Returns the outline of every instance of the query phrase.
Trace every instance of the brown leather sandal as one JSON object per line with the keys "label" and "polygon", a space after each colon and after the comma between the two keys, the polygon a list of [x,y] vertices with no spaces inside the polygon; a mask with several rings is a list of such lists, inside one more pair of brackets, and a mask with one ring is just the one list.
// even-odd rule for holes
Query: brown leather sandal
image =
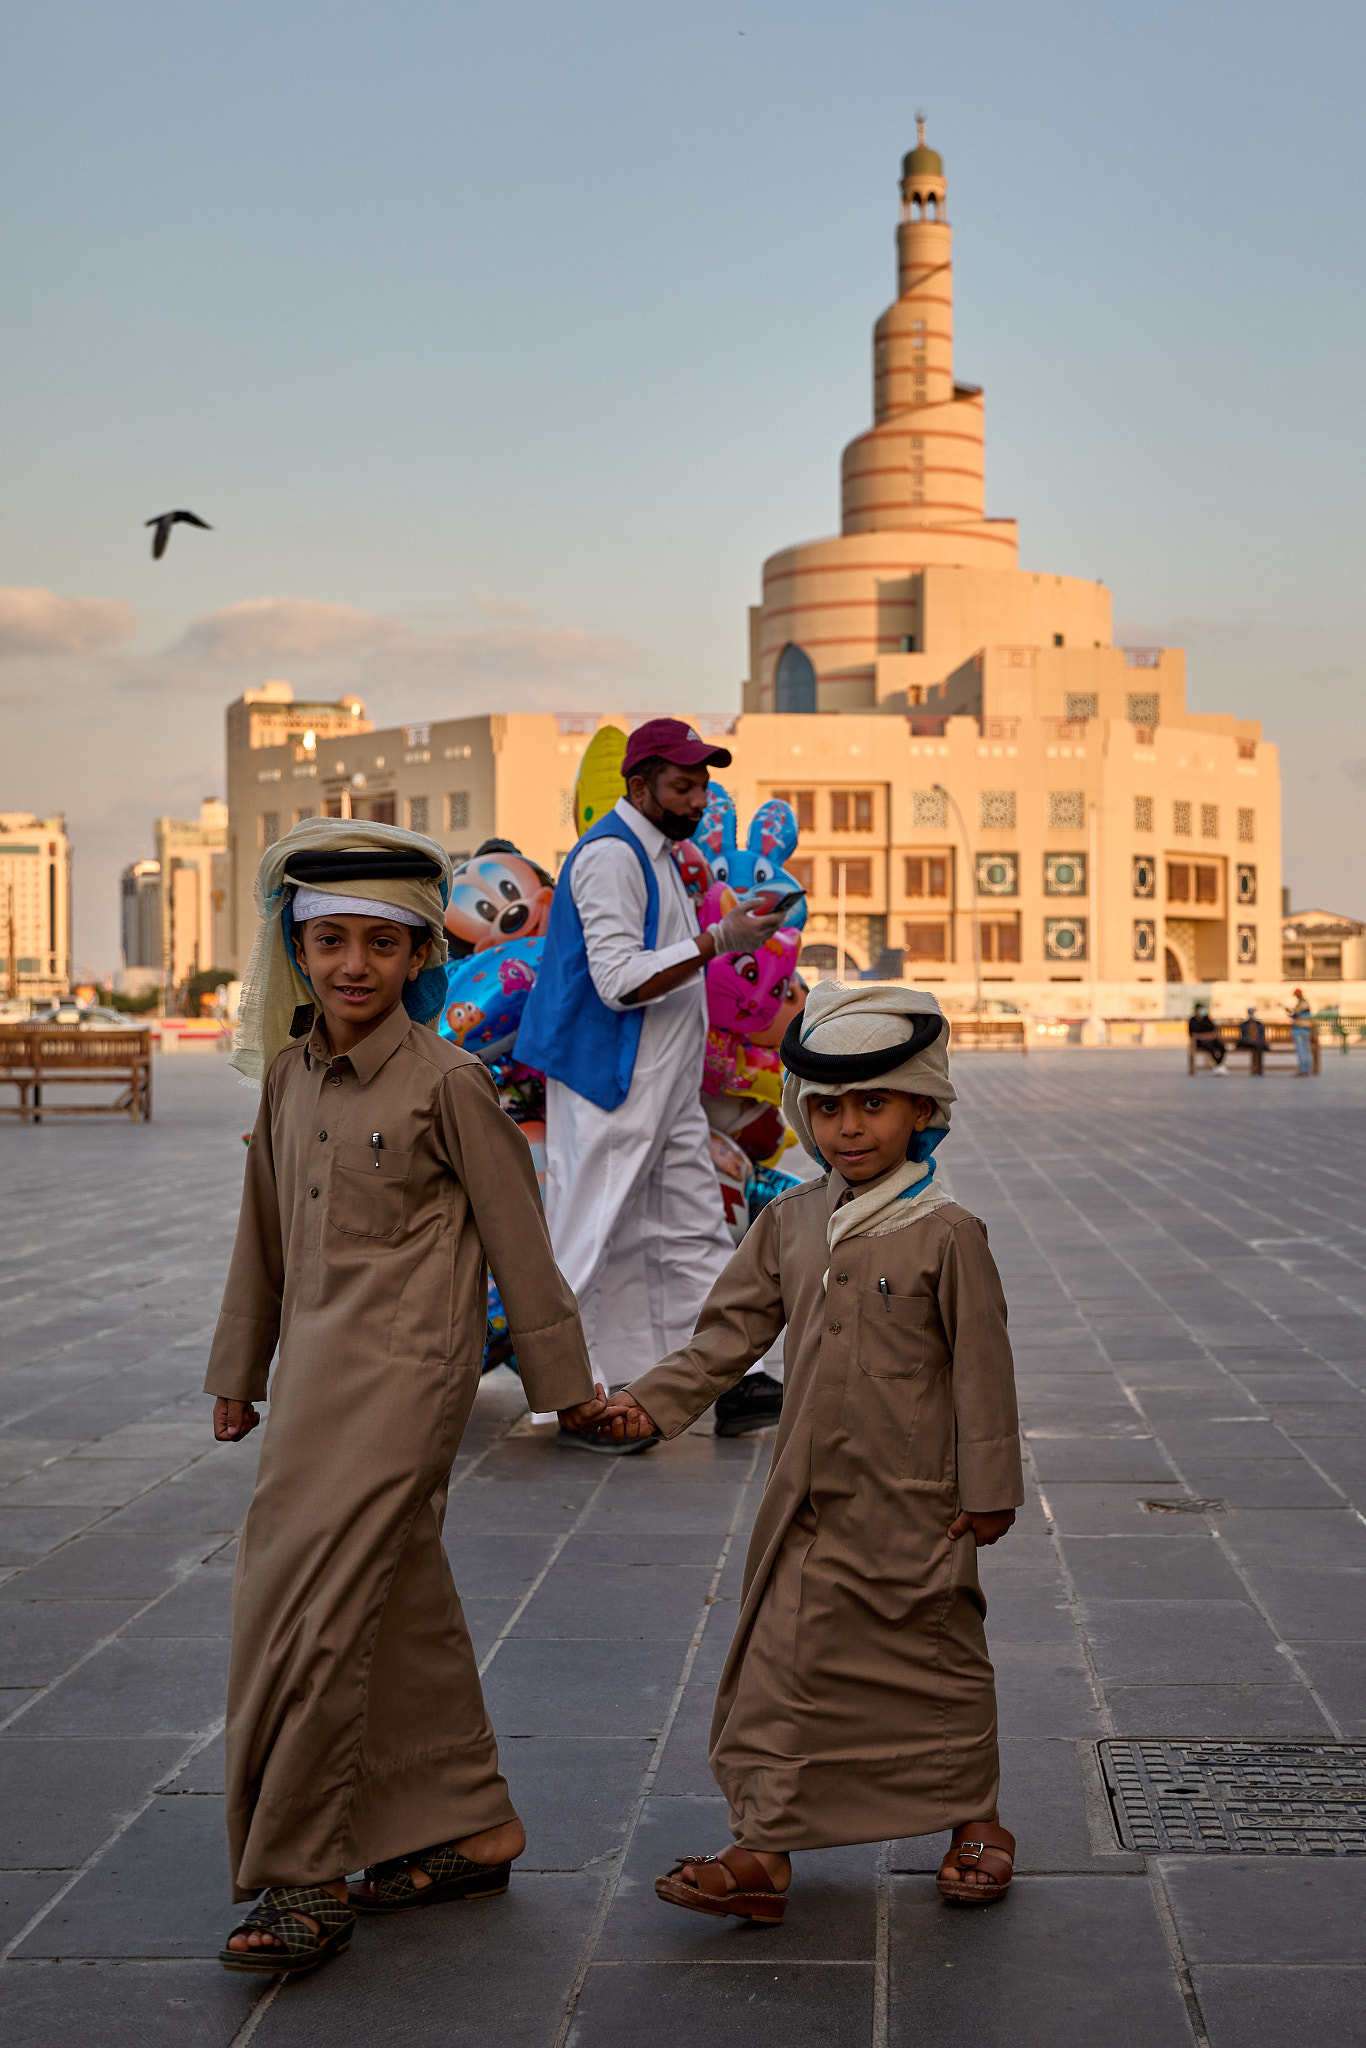
{"label": "brown leather sandal", "polygon": [[[954,1830],[950,1847],[940,1868],[937,1883],[938,1892],[947,1902],[985,1905],[1003,1898],[1011,1883],[1016,1842],[1014,1836],[994,1822],[964,1823]],[[969,1883],[956,1873],[968,1870],[979,1871],[991,1881],[987,1884]]]}
{"label": "brown leather sandal", "polygon": [[[663,1901],[717,1917],[732,1915],[765,1925],[781,1922],[787,1906],[787,1893],[776,1890],[763,1867],[753,1855],[736,1844],[718,1856],[692,1856],[681,1859],[669,1872],[655,1881],[656,1895]],[[728,1889],[718,1867],[723,1865],[735,1880],[735,1889]],[[695,1874],[691,1880],[682,1874],[689,1870]]]}

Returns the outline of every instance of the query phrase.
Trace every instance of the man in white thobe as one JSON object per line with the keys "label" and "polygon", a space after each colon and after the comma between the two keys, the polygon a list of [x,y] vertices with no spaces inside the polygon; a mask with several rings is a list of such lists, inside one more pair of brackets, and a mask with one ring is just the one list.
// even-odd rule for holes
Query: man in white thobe
{"label": "man in white thobe", "polygon": [[[781,921],[736,911],[700,935],[696,914],[670,850],[695,830],[706,800],[709,765],[729,766],[729,752],[708,745],[680,721],[661,718],[636,729],[622,766],[628,792],[575,850],[558,887],[568,889],[574,912],[548,947],[517,1054],[546,1070],[546,1210],[557,1263],[576,1294],[596,1380],[613,1389],[688,1340],[702,1303],[734,1250],[709,1149],[709,1126],[699,1098],[708,1021],[703,967],[717,952],[755,951]],[[592,992],[580,979],[579,1007],[596,1004],[619,1019],[639,1014],[633,1062],[621,1053],[621,1088],[598,1088],[600,1068],[614,1055],[598,1049],[586,1076],[582,1048],[563,1044],[567,1019],[548,1016],[551,1004],[573,1008],[575,983],[550,957],[559,942],[580,946]],[[631,1035],[599,1019],[605,1038],[591,1042],[597,1048],[616,1046]],[[564,1433],[574,1448],[633,1449]]]}

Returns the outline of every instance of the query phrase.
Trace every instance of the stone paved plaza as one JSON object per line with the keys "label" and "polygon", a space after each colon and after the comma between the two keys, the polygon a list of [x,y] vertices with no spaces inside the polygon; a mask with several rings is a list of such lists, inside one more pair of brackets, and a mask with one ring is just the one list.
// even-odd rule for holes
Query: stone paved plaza
{"label": "stone paved plaza", "polygon": [[[1187,1077],[1179,1054],[1081,1053],[963,1058],[946,1178],[987,1219],[1012,1306],[1031,1496],[1013,1534],[982,1560],[1004,1735],[1003,1819],[1019,1836],[1019,1879],[1007,1903],[980,1913],[943,1909],[932,1884],[944,1837],[801,1856],[786,1925],[758,1931],[662,1908],[650,1880],[678,1854],[721,1847],[725,1813],[706,1769],[705,1734],[768,1443],[715,1441],[705,1423],[676,1444],[618,1463],[563,1451],[527,1422],[517,1383],[503,1370],[484,1382],[451,1494],[447,1537],[529,1847],[505,1899],[360,1926],[349,1956],[284,1989],[223,1972],[213,1959],[230,1922],[221,1811],[221,1721],[234,1535],[249,1496],[255,1446],[215,1446],[199,1386],[235,1215],[251,1096],[215,1057],[161,1060],[151,1127],[99,1120],[0,1131],[0,1299],[0,2036],[15,2047],[172,2048],[253,2041],[261,2048],[463,2043],[525,2048],[946,2042],[1060,2048],[1281,2048],[1294,2039],[1360,2039],[1366,1958],[1366,1856],[1135,1854],[1118,1849],[1095,1747],[1108,1738],[1366,1742],[1366,1200],[1361,1183],[1366,1061],[1326,1054],[1320,1080]],[[1193,1497],[1225,1504],[1194,1515],[1143,1506]]]}

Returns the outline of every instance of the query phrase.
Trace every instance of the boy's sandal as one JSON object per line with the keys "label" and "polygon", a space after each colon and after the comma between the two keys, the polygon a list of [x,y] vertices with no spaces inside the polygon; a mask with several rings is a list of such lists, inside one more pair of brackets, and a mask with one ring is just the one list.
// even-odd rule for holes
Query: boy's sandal
{"label": "boy's sandal", "polygon": [[[663,1901],[717,1917],[734,1916],[764,1924],[775,1924],[783,1920],[788,1895],[775,1887],[763,1867],[754,1856],[736,1844],[717,1856],[692,1856],[684,1858],[655,1882],[656,1895]],[[723,1866],[735,1880],[735,1887],[729,1890],[719,1867]]]}
{"label": "boy's sandal", "polygon": [[[937,1890],[946,1901],[985,1905],[1003,1898],[1012,1880],[1016,1839],[996,1822],[966,1823],[954,1830],[952,1841],[938,1873]],[[989,1880],[987,1884],[969,1882],[960,1874],[967,1871],[979,1872]]]}
{"label": "boy's sandal", "polygon": [[[268,1887],[247,1916],[230,1932],[229,1941],[238,1934],[265,1933],[280,1945],[235,1950],[225,1945],[219,1952],[220,1963],[228,1969],[263,1974],[305,1974],[333,1955],[340,1955],[348,1950],[357,1914],[323,1886]],[[304,1913],[319,1923],[317,1933],[299,1916]]]}
{"label": "boy's sandal", "polygon": [[[405,1856],[389,1859],[364,1868],[365,1888],[349,1890],[350,1905],[359,1913],[384,1913],[430,1906],[446,1902],[496,1896],[507,1892],[512,1862],[490,1865],[478,1863],[465,1856],[449,1841]],[[431,1880],[427,1886],[416,1886],[410,1868],[417,1867]]]}

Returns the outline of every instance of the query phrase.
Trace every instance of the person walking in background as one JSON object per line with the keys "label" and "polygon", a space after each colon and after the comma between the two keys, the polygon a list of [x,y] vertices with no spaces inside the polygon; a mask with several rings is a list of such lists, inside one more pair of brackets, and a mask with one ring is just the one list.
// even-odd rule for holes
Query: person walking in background
{"label": "person walking in background", "polygon": [[717,1856],[686,1857],[655,1884],[661,1900],[707,1914],[774,1922],[784,1917],[793,1851],[953,1831],[937,1882],[946,1900],[981,1905],[1003,1898],[1012,1877],[1015,1841],[997,1820],[999,1768],[994,1674],[987,1653],[975,1549],[1006,1534],[1024,1497],[1007,1309],[983,1225],[935,1184],[933,1151],[949,1129],[948,1024],[932,994],[899,986],[820,983],[784,1038],[784,1110],[824,1177],[777,1196],[757,1218],[706,1302],[691,1341],[612,1399],[587,1426],[623,1436],[679,1433],[787,1327],[786,1397],[771,1469],[748,1550],[739,1620],[719,1684],[709,1752],[737,1844]]}
{"label": "person walking in background", "polygon": [[1293,1042],[1297,1059],[1297,1077],[1307,1077],[1312,1075],[1312,1040],[1311,1031],[1312,1011],[1301,988],[1295,988],[1292,993],[1292,1004],[1286,1007],[1291,1020]]}
{"label": "person walking in background", "polygon": [[[300,1973],[347,1949],[358,1912],[385,1912],[502,1892],[526,1838],[508,1793],[441,1533],[450,1470],[478,1387],[485,1334],[485,1257],[495,1270],[531,1402],[591,1413],[593,1390],[574,1297],[554,1266],[530,1152],[480,1062],[424,1026],[442,1006],[446,853],[428,838],[374,823],[313,819],[268,849],[257,882],[262,924],[244,986],[238,1067],[265,1084],[248,1152],[239,1227],[205,1380],[219,1441],[240,1443],[257,1425],[273,1353],[279,1348],[257,1481],[239,1543],[227,1715],[227,1818],[234,1899],[261,1898],[232,1931],[219,1959],[230,1970]],[[344,1875],[364,1865],[365,1881],[348,1894]]]}
{"label": "person walking in background", "polygon": [[[705,806],[710,766],[727,767],[732,756],[674,718],[641,724],[629,740],[622,768],[627,793],[581,838],[563,866],[555,889],[542,963],[519,1030],[516,1058],[546,1074],[546,1213],[556,1260],[577,1297],[596,1379],[617,1387],[688,1337],[702,1303],[733,1251],[700,1098],[707,1029],[703,966],[718,953],[757,951],[782,921],[778,916],[755,917],[738,908],[699,936],[697,914],[670,850],[692,836]],[[618,1455],[644,1449],[647,1439],[612,1442],[561,1431],[562,1443]]]}

